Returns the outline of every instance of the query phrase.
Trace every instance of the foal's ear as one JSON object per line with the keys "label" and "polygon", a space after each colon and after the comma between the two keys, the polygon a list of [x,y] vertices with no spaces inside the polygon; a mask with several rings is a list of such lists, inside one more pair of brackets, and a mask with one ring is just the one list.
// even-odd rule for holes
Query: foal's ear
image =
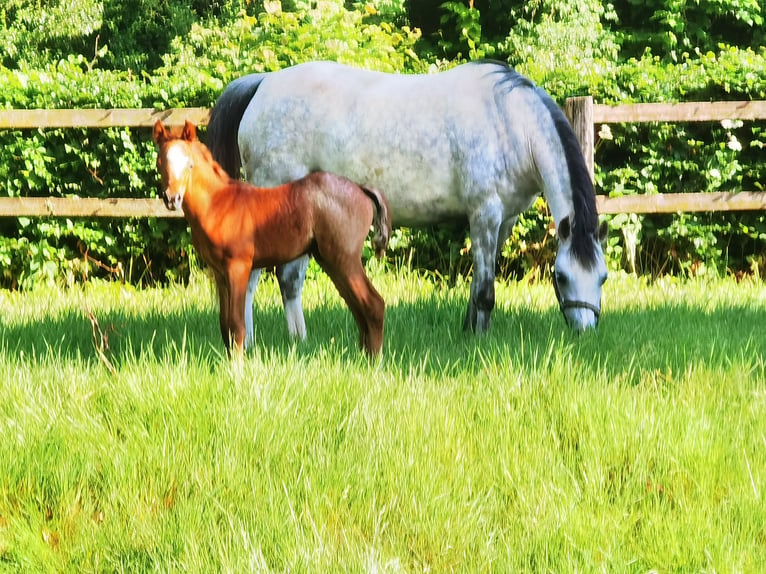
{"label": "foal's ear", "polygon": [[569,237],[571,233],[571,229],[570,220],[569,216],[566,216],[559,224],[558,229],[558,233],[560,241],[566,241]]}
{"label": "foal's ear", "polygon": [[599,227],[598,232],[598,240],[604,249],[608,236],[608,231],[609,227],[607,221],[602,221]]}
{"label": "foal's ear", "polygon": [[154,125],[153,132],[153,138],[155,143],[159,144],[163,142],[167,137],[167,133],[164,126],[161,121],[162,120],[157,120]]}
{"label": "foal's ear", "polygon": [[188,120],[186,120],[184,126],[182,133],[182,139],[189,141],[194,141],[196,138],[196,128],[194,124]]}

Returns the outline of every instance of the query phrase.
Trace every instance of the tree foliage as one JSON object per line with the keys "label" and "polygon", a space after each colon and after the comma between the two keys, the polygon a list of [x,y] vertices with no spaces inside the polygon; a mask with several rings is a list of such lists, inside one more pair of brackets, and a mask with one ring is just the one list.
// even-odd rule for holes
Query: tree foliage
{"label": "tree foliage", "polygon": [[[719,0],[712,2],[677,0],[597,2],[593,0],[450,0],[378,0],[354,5],[336,0],[217,0],[209,3],[198,0],[8,0],[0,10],[0,103],[9,108],[77,108],[210,106],[228,81],[245,73],[280,69],[306,60],[327,59],[385,71],[422,74],[470,59],[493,58],[508,61],[562,101],[568,96],[588,94],[605,103],[766,98],[763,13],[757,0]],[[28,286],[40,281],[77,281],[92,275],[121,275],[137,283],[185,277],[192,256],[184,223],[160,220],[116,221],[25,219],[0,219],[0,286]],[[596,182],[599,193],[618,194],[761,189],[766,177],[764,122],[727,122],[706,124],[618,125],[602,131],[596,154]],[[113,128],[102,130],[0,130],[0,193],[7,196],[43,196],[140,197],[156,195],[154,152],[146,130]],[[648,217],[616,216],[608,248],[611,264],[651,272],[764,272],[766,225],[762,213]],[[392,247],[393,255],[453,275],[470,271],[470,257],[464,229],[399,230]],[[544,203],[540,202],[521,219],[503,253],[502,273],[518,275],[546,268],[555,253]]]}

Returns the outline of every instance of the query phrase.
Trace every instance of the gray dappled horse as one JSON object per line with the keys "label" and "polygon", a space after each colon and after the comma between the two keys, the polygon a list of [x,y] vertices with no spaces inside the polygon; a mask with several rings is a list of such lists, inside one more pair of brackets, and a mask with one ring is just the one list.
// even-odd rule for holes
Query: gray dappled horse
{"label": "gray dappled horse", "polygon": [[[576,138],[563,112],[545,91],[507,65],[499,62],[472,62],[435,75],[400,75],[361,70],[330,62],[309,62],[271,73],[246,75],[230,83],[215,103],[206,138],[213,155],[232,177],[238,177],[242,165],[247,179],[260,186],[272,186],[297,179],[315,170],[329,171],[383,191],[389,201],[394,225],[415,226],[458,220],[468,220],[474,266],[468,308],[463,327],[479,333],[487,331],[495,301],[494,286],[496,260],[520,213],[530,207],[541,191],[547,201],[557,229],[559,245],[555,263],[554,285],[561,310],[568,324],[578,332],[597,325],[600,313],[601,290],[607,275],[601,244],[606,237],[606,225],[599,228],[593,186]],[[295,336],[306,337],[301,295],[308,259],[302,258],[276,269],[290,333]],[[252,300],[260,269],[252,273],[246,300],[247,340],[252,341]]]}

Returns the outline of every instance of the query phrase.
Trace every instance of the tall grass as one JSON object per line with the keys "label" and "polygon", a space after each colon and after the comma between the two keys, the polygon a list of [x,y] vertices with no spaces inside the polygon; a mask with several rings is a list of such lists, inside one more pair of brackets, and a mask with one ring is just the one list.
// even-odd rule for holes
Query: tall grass
{"label": "tall grass", "polygon": [[627,276],[610,278],[604,292],[604,313],[598,331],[578,337],[569,333],[556,307],[550,284],[499,283],[491,333],[478,339],[460,331],[468,293],[465,283],[449,288],[433,278],[402,270],[395,273],[375,269],[372,277],[388,304],[383,359],[369,362],[356,348],[356,324],[323,274],[306,283],[304,295],[309,340],[298,344],[288,339],[275,282],[262,280],[255,311],[256,345],[242,364],[230,364],[223,356],[212,287],[204,277],[195,277],[190,286],[138,291],[118,284],[91,284],[74,290],[0,294],[0,571],[306,571],[310,572],[581,571],[761,571],[766,563],[766,290],[762,283],[664,280],[653,283]]}

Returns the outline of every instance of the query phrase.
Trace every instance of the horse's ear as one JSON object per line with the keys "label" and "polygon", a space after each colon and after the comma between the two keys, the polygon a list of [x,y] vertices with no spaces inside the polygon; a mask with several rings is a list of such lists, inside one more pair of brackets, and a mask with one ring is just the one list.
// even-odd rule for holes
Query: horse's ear
{"label": "horse's ear", "polygon": [[161,121],[162,120],[157,120],[154,125],[153,132],[153,138],[155,143],[159,144],[163,142],[167,137],[167,133],[164,126]]}
{"label": "horse's ear", "polygon": [[598,240],[604,249],[608,236],[608,231],[609,227],[607,221],[602,221],[599,227],[598,232]]}
{"label": "horse's ear", "polygon": [[569,237],[571,233],[570,219],[568,215],[559,223],[558,230],[558,234],[561,241],[566,241]]}
{"label": "horse's ear", "polygon": [[194,124],[190,121],[186,119],[182,133],[182,139],[189,141],[194,141],[196,138],[196,128]]}

